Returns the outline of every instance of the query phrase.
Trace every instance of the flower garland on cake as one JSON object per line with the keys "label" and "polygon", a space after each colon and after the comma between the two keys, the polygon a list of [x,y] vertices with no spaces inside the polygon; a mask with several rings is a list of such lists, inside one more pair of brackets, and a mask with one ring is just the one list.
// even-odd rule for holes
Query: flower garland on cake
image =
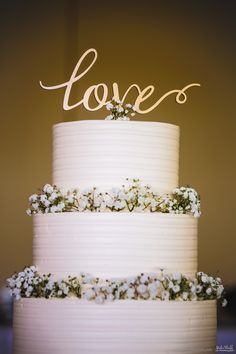
{"label": "flower garland on cake", "polygon": [[11,278],[7,279],[7,286],[10,290],[12,296],[17,300],[21,298],[58,298],[75,297],[83,299],[92,300],[99,304],[108,301],[128,299],[137,300],[171,300],[182,301],[209,300],[220,299],[222,306],[226,306],[225,291],[220,278],[214,278],[202,272],[197,272],[195,278],[188,277],[178,272],[169,274],[161,270],[159,274],[155,273],[143,274],[136,276],[124,278],[117,278],[104,280],[87,274],[82,274],[78,277],[69,277],[56,282],[51,274],[45,275],[40,275],[34,265],[29,267],[25,267],[23,271],[15,274]]}
{"label": "flower garland on cake", "polygon": [[78,212],[115,212],[155,212],[179,214],[189,214],[195,217],[199,217],[201,213],[200,210],[200,198],[198,194],[193,188],[185,187],[175,188],[171,193],[161,195],[153,191],[150,186],[141,183],[139,179],[127,179],[125,184],[120,188],[114,188],[105,192],[100,190],[96,187],[80,191],[77,188],[67,192],[64,192],[54,185],[47,184],[40,190],[38,194],[34,194],[29,197],[29,207],[26,214],[30,215],[40,213]]}

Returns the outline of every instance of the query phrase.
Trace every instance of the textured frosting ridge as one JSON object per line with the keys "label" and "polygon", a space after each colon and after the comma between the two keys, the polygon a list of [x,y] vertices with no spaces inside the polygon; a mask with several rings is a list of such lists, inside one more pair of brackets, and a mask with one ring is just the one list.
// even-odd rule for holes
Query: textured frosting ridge
{"label": "textured frosting ridge", "polygon": [[156,213],[119,213],[115,212],[101,213],[76,213],[70,213],[34,215],[33,220],[33,262],[38,268],[41,273],[51,273],[58,277],[77,274],[83,271],[101,277],[122,277],[143,272],[156,272],[161,267],[170,272],[178,271],[188,275],[194,275],[197,270],[197,219],[188,215],[183,215]]}
{"label": "textured frosting ridge", "polygon": [[99,121],[76,121],[78,122],[61,123],[54,126],[53,131],[53,183],[62,188],[69,189],[77,187],[84,188],[91,186],[106,188],[121,186],[125,178],[138,178],[153,186],[153,188],[161,192],[167,192],[178,186],[179,150],[179,128],[174,125],[163,123],[147,122]]}
{"label": "textured frosting ridge", "polygon": [[58,300],[34,299],[23,299],[14,303],[14,354],[43,354],[47,353],[54,354],[72,354],[76,353],[85,354],[122,354],[145,354],[177,354],[190,354],[215,353],[216,301],[206,301],[179,302],[171,301],[144,301],[120,300],[113,303],[107,303],[101,306],[85,300],[70,299]]}

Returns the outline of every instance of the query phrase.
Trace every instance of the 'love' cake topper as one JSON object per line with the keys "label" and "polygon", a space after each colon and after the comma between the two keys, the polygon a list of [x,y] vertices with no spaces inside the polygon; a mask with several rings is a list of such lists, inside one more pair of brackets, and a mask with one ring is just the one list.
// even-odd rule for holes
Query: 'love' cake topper
{"label": "'love' cake topper", "polygon": [[[108,88],[105,83],[101,83],[90,86],[85,92],[81,100],[73,104],[69,104],[70,96],[73,84],[80,80],[91,68],[97,60],[97,52],[94,48],[90,48],[81,56],[74,69],[69,80],[61,84],[50,86],[45,85],[40,80],[40,85],[43,89],[50,90],[54,90],[62,88],[65,88],[65,92],[63,102],[63,110],[70,110],[82,105],[83,105],[86,110],[93,111],[99,110],[109,102],[108,95]],[[150,107],[144,110],[140,108],[141,103],[143,102],[153,94],[155,87],[150,85],[142,89],[136,84],[131,84],[121,98],[118,85],[115,81],[112,85],[113,95],[109,95],[114,100],[124,102],[128,94],[132,89],[136,89],[137,93],[137,97],[134,104],[135,110],[137,113],[144,114],[148,113],[155,109],[166,98],[171,95],[175,95],[175,99],[178,104],[182,104],[186,102],[187,98],[186,92],[190,87],[200,86],[200,83],[192,83],[187,85],[181,89],[175,89],[167,92],[163,95]],[[93,56],[91,63],[82,71],[79,70],[84,60],[91,53]],[[91,95],[93,95],[98,105],[92,108],[89,103]]]}

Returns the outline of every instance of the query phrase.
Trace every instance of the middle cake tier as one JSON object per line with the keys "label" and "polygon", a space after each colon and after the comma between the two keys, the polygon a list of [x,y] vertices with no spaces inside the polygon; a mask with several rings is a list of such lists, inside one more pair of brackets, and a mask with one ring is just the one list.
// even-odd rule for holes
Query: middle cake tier
{"label": "middle cake tier", "polygon": [[33,263],[37,266],[40,273],[51,273],[56,277],[72,276],[78,275],[82,272],[89,273],[102,278],[131,276],[143,272],[158,272],[162,267],[168,272],[179,272],[192,276],[197,270],[197,219],[188,215],[184,215],[157,213],[124,213],[120,212],[88,213],[67,212],[51,214],[38,214],[33,216]]}

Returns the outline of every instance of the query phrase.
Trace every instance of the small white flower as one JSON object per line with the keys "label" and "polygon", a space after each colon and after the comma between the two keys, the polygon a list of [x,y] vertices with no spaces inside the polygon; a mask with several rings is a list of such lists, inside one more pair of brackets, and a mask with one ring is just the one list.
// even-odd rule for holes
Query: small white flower
{"label": "small white flower", "polygon": [[107,301],[111,302],[112,301],[114,300],[114,295],[113,294],[109,294],[107,297]]}
{"label": "small white flower", "polygon": [[172,292],[178,293],[180,291],[180,287],[177,283],[176,285],[174,285],[172,289],[174,291]]}
{"label": "small white flower", "polygon": [[28,286],[27,291],[27,292],[31,293],[33,291],[33,287],[32,286]]}
{"label": "small white flower", "polygon": [[209,286],[206,290],[206,294],[209,295],[213,294],[212,293],[212,290]]}
{"label": "small white flower", "polygon": [[194,295],[196,292],[196,287],[197,286],[193,285],[191,287],[191,291]]}
{"label": "small white flower", "polygon": [[112,207],[114,202],[110,195],[106,194],[103,196],[103,201],[105,202],[106,206],[111,207]]}
{"label": "small white flower", "polygon": [[130,108],[134,107],[129,103],[125,105],[125,107]]}
{"label": "small white flower", "polygon": [[40,195],[40,201],[43,202],[46,200],[47,200],[47,196],[45,194],[41,194],[43,195]]}
{"label": "small white flower", "polygon": [[121,116],[123,117],[118,117],[117,120],[124,121],[129,121],[130,119],[130,118],[126,116]]}
{"label": "small white flower", "polygon": [[208,279],[210,283],[214,283],[215,280],[214,279],[211,275]]}
{"label": "small white flower", "polygon": [[223,307],[226,307],[227,305],[227,300],[225,299],[223,299],[222,304]]}
{"label": "small white flower", "polygon": [[50,202],[49,200],[44,200],[43,203],[45,207],[49,207],[51,203]]}
{"label": "small white flower", "polygon": [[158,202],[155,200],[151,200],[151,207],[154,208],[158,205]]}
{"label": "small white flower", "polygon": [[22,284],[21,281],[18,281],[16,284],[17,289],[18,288],[21,288]]}
{"label": "small white flower", "polygon": [[69,288],[67,287],[66,286],[63,290],[64,295],[68,295],[69,291]]}
{"label": "small white flower", "polygon": [[168,285],[169,290],[170,289],[173,289],[174,285],[174,284],[171,280]]}
{"label": "small white flower", "polygon": [[170,293],[168,291],[164,290],[161,294],[162,301],[163,300],[169,300],[170,298]]}
{"label": "small white flower", "polygon": [[152,283],[148,285],[148,288],[151,298],[155,298],[157,295],[158,291],[158,287],[156,283]]}
{"label": "small white flower", "polygon": [[49,185],[51,184],[47,184],[43,187],[43,191],[46,193],[51,194],[52,193],[54,189],[53,186]]}
{"label": "small white flower", "polygon": [[202,286],[201,285],[197,285],[196,288],[196,293],[201,293],[202,289]]}
{"label": "small white flower", "polygon": [[58,196],[59,195],[55,192],[53,192],[49,198],[49,199],[52,203]]}
{"label": "small white flower", "polygon": [[201,279],[203,283],[207,283],[208,281],[208,276],[204,274],[204,275],[201,276]]}
{"label": "small white flower", "polygon": [[84,293],[84,297],[88,300],[91,300],[95,298],[96,294],[94,290],[90,289],[89,289]]}
{"label": "small white flower", "polygon": [[101,294],[97,296],[96,295],[95,302],[98,304],[102,304],[104,302],[105,298],[106,297],[102,294]]}
{"label": "small white flower", "polygon": [[40,282],[39,281],[38,277],[33,279],[33,284],[36,285]]}
{"label": "small white flower", "polygon": [[117,210],[121,210],[125,208],[126,206],[126,205],[125,201],[116,201],[114,204],[114,208]]}
{"label": "small white flower", "polygon": [[29,197],[29,202],[36,202],[38,197],[38,195],[36,194],[34,194]]}
{"label": "small white flower", "polygon": [[32,203],[32,208],[36,210],[38,209],[39,205],[39,203]]}
{"label": "small white flower", "polygon": [[65,207],[65,204],[62,202],[57,205],[57,209],[58,211],[62,211]]}
{"label": "small white flower", "polygon": [[86,198],[82,199],[79,201],[79,204],[80,208],[85,209],[88,205],[88,199]]}
{"label": "small white flower", "polygon": [[27,209],[26,211],[27,215],[31,216],[32,214],[32,213],[31,209]]}
{"label": "small white flower", "polygon": [[15,285],[15,280],[11,278],[9,278],[8,277],[7,282],[10,288],[13,288]]}
{"label": "small white flower", "polygon": [[224,290],[224,289],[223,285],[219,285],[217,289],[217,296],[220,297]]}
{"label": "small white flower", "polygon": [[184,301],[188,300],[188,293],[187,292],[183,292],[182,294],[182,298]]}
{"label": "small white flower", "polygon": [[13,296],[17,299],[15,300],[19,300],[21,297],[21,289],[15,288],[14,288],[12,292]]}
{"label": "small white flower", "polygon": [[142,283],[148,282],[148,276],[145,274],[141,276],[140,281]]}
{"label": "small white flower", "polygon": [[127,283],[124,283],[120,288],[120,290],[124,292],[124,291],[128,290],[129,287]]}
{"label": "small white flower", "polygon": [[108,110],[112,110],[110,109],[114,108],[113,104],[110,102],[109,101],[106,105],[106,109]]}
{"label": "small white flower", "polygon": [[129,288],[127,291],[127,296],[129,299],[133,298],[135,294],[135,290],[133,288]]}
{"label": "small white flower", "polygon": [[51,280],[50,279],[46,286],[46,289],[51,290],[53,289],[54,284],[55,283]]}
{"label": "small white flower", "polygon": [[113,118],[113,115],[109,115],[104,119],[107,120],[113,120],[114,116]]}
{"label": "small white flower", "polygon": [[54,206],[50,207],[50,212],[52,213],[56,213],[58,211],[58,207],[56,205],[52,205]]}
{"label": "small white flower", "polygon": [[137,287],[137,290],[141,295],[145,294],[147,290],[147,286],[143,284],[141,284]]}
{"label": "small white flower", "polygon": [[189,198],[192,203],[195,203],[196,201],[196,195],[193,193],[189,193]]}
{"label": "small white flower", "polygon": [[67,199],[68,203],[73,204],[74,202],[74,197],[72,196],[68,196]]}
{"label": "small white flower", "polygon": [[123,107],[119,107],[118,110],[119,113],[122,113],[124,111]]}

